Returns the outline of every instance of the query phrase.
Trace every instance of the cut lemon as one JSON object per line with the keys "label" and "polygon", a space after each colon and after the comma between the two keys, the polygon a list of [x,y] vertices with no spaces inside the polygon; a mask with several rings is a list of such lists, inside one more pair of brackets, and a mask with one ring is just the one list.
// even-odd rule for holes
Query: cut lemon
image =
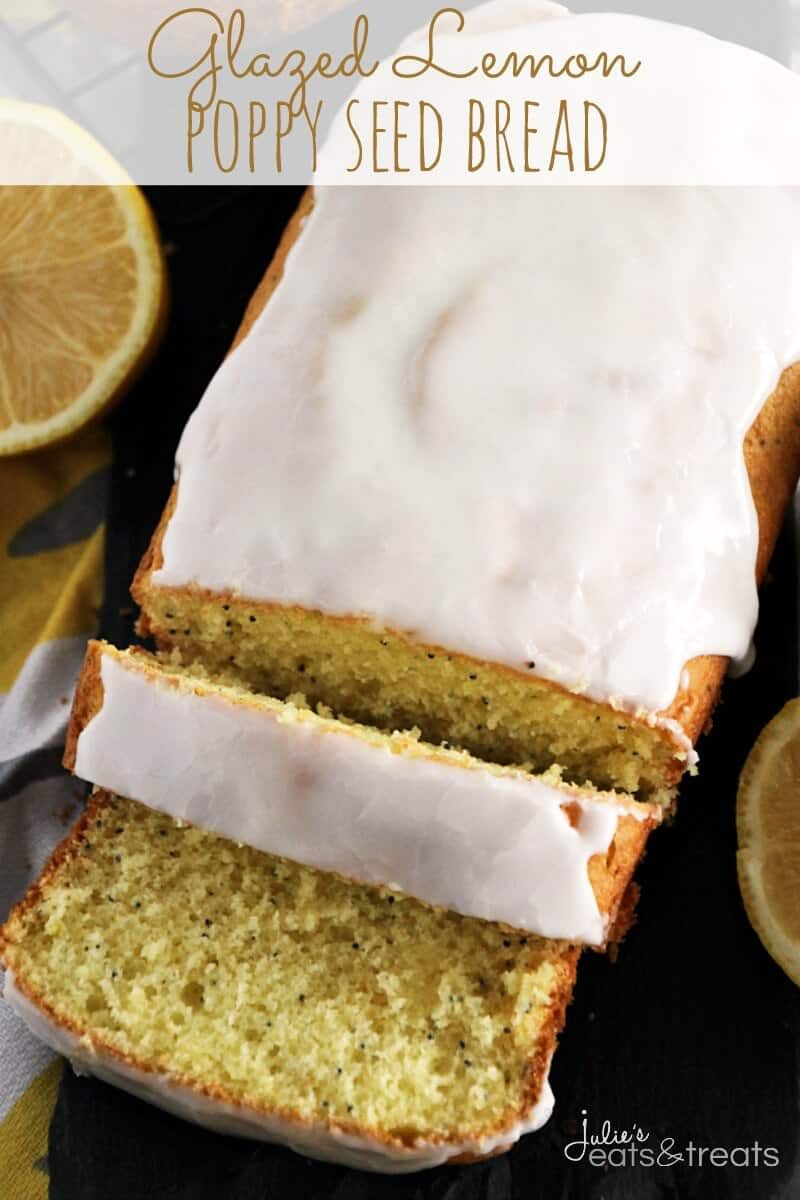
{"label": "cut lemon", "polygon": [[740,778],[737,801],[738,873],[741,892],[750,921],[768,952],[796,984],[800,985],[800,700],[793,700],[764,728],[750,753]]}
{"label": "cut lemon", "polygon": [[104,149],[79,127],[54,110],[13,101],[0,101],[0,266],[0,454],[18,453],[60,440],[77,430],[119,396],[155,347],[162,328],[166,305],[166,274],[156,225],[145,198]]}

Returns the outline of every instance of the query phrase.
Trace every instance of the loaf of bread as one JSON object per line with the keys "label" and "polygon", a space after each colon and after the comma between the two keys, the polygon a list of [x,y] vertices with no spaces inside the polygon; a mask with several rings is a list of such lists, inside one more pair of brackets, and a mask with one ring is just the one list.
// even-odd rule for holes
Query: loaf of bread
{"label": "loaf of bread", "polygon": [[[729,660],[746,660],[758,612],[757,592],[800,470],[800,189],[547,186],[518,187],[327,187],[306,195],[247,311],[234,346],[188,424],[177,454],[176,484],[133,584],[142,634],[155,638],[157,656],[92,644],[73,708],[66,765],[104,788],[0,934],[9,1001],[41,1036],[84,1068],[212,1128],[285,1142],[315,1156],[394,1172],[496,1154],[550,1115],[547,1070],[573,983],[580,943],[615,943],[632,919],[635,865],[710,719]],[[478,13],[475,35],[520,41],[543,16],[552,37],[613,31],[657,56],[675,33],[623,16],[573,18],[558,6],[533,0]],[[695,68],[729,60],[743,89],[763,100],[742,137],[762,125],[774,150],[793,76],[746,53],[686,32]],[[684,88],[688,111],[708,98]]]}
{"label": "loaf of bread", "polygon": [[495,925],[438,910],[375,888],[350,884],[183,825],[138,804],[99,792],[0,933],[0,956],[7,972],[4,997],[40,1037],[66,1055],[80,1072],[91,1073],[209,1128],[288,1144],[304,1153],[369,1169],[398,1172],[496,1153],[547,1120],[553,1103],[546,1076],[573,982],[577,951],[566,944],[513,935]]}

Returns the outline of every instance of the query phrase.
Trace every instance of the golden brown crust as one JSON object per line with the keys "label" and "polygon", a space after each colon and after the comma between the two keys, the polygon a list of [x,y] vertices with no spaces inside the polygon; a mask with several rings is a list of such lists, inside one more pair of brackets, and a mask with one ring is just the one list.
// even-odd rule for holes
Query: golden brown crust
{"label": "golden brown crust", "polygon": [[63,767],[74,772],[78,737],[83,730],[102,707],[103,701],[103,686],[100,674],[100,667],[103,648],[101,642],[91,639],[88,644],[80,675],[76,685],[66,736],[63,760]]}
{"label": "golden brown crust", "polygon": [[[787,369],[748,432],[744,444],[744,455],[759,523],[756,579],[762,582],[782,523],[783,515],[800,476],[800,363]],[[660,715],[678,722],[693,745],[709,724],[727,669],[728,659],[717,654],[696,657],[685,664],[686,685],[680,688],[671,705]],[[313,204],[313,194],[309,188],[286,229],[273,260],[251,300],[230,350],[245,338],[280,282],[288,255]],[[142,609],[138,630],[145,636],[154,632],[147,615],[147,596],[152,572],[163,566],[163,538],[177,502],[177,483],[172,489],[164,512],[132,583],[132,595]],[[434,653],[448,652],[454,660],[468,665],[477,661],[466,655],[455,655],[451,649],[425,644],[424,648]],[[501,664],[493,664],[493,668],[530,681],[531,676]],[[683,771],[683,764],[676,760],[672,778],[665,778],[665,785],[677,783]],[[247,601],[253,611],[269,611],[281,606]],[[196,589],[197,594],[217,598],[238,599],[229,594]],[[328,617],[328,620],[368,624],[363,619],[355,617]],[[563,692],[561,685],[536,677],[537,683]],[[673,742],[668,729],[653,730],[667,743]],[[163,595],[184,593],[187,589],[159,589]],[[404,639],[402,631],[386,629],[394,637]]]}
{"label": "golden brown crust", "polygon": [[[145,1074],[167,1073],[162,1068],[120,1050],[107,1040],[65,1016],[32,983],[16,970],[13,958],[13,948],[24,932],[24,920],[73,862],[82,856],[92,827],[113,804],[113,796],[98,789],[92,794],[81,817],[54,851],[38,878],[12,910],[4,926],[0,927],[0,963],[13,973],[17,989],[51,1021],[89,1045],[98,1053]],[[559,983],[552,997],[550,1009],[531,1054],[524,1101],[516,1112],[507,1114],[501,1127],[481,1129],[472,1134],[477,1140],[491,1137],[522,1120],[537,1101],[545,1084],[550,1062],[573,989],[579,953],[579,948],[553,943],[554,954],[559,956],[557,967]],[[189,1089],[202,1096],[260,1116],[275,1116],[305,1130],[314,1124],[293,1109],[269,1108],[259,1102],[235,1097],[222,1086],[204,1083],[181,1072],[169,1071],[169,1078],[175,1086]],[[328,1127],[345,1134],[371,1138],[389,1150],[412,1149],[416,1138],[410,1131],[407,1137],[387,1135],[385,1131],[351,1122],[330,1122]],[[434,1137],[424,1139],[427,1145],[445,1145],[454,1138]],[[453,1163],[479,1160],[474,1156],[465,1155],[451,1159]]]}
{"label": "golden brown crust", "polygon": [[631,880],[618,907],[615,919],[610,930],[606,949],[609,957],[615,961],[618,946],[628,934],[636,920],[636,911],[640,894],[640,887]]}
{"label": "golden brown crust", "polygon": [[630,814],[619,818],[615,835],[606,854],[593,856],[589,861],[588,868],[589,878],[600,910],[609,916],[609,940],[613,940],[611,931],[619,923],[634,872],[643,854],[647,838],[657,823],[653,818],[638,819]]}

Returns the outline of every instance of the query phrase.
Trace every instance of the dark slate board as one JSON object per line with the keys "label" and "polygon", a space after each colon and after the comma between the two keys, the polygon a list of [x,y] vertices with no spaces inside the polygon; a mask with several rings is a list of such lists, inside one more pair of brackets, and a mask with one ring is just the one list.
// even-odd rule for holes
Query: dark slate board
{"label": "dark slate board", "polygon": [[[615,962],[590,953],[584,955],[577,990],[551,1076],[558,1105],[546,1129],[523,1140],[511,1154],[488,1163],[403,1177],[379,1177],[315,1163],[280,1148],[223,1138],[178,1121],[102,1084],[65,1072],[50,1135],[51,1198],[64,1200],[251,1200],[295,1196],[350,1200],[385,1197],[421,1200],[551,1200],[661,1200],[798,1197],[798,1086],[800,995],[763,951],[744,916],[736,884],[734,806],[738,770],[759,729],[797,689],[797,625],[794,546],[786,530],[764,592],[756,665],[747,678],[729,683],[712,732],[702,745],[702,777],[686,782],[676,823],[656,836],[639,876],[643,891],[638,921]],[[152,193],[170,255],[174,307],[168,336],[152,367],[112,418],[114,454],[103,633],[122,646],[133,639],[133,617],[127,587],[169,490],[176,439],[228,344],[299,194],[293,189],[184,189]],[[603,1169],[566,1161],[563,1147],[575,1138],[584,1108],[594,1130],[606,1119],[618,1130],[637,1124],[650,1133],[650,1147],[670,1138],[672,1154],[692,1142],[698,1147],[777,1147],[781,1165],[752,1169],[698,1165]]]}

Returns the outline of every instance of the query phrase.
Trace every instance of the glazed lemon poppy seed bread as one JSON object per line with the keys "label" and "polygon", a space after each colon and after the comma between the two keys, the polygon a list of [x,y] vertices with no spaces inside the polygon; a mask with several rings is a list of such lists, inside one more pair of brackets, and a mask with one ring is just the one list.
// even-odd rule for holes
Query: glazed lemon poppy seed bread
{"label": "glazed lemon poppy seed bread", "polygon": [[[756,593],[800,468],[800,374],[797,356],[800,203],[796,195],[763,189],[462,189],[457,210],[447,189],[415,190],[329,188],[305,199],[248,311],[233,349],[187,427],[178,454],[178,481],[134,584],[142,631],[189,662],[233,671],[251,688],[283,698],[301,689],[310,703],[383,729],[418,727],[426,741],[445,742],[496,763],[561,764],[567,779],[668,801],[715,704],[730,655],[744,658],[756,615]],[[356,247],[372,241],[381,251],[367,263]]]}
{"label": "glazed lemon poppy seed bread", "polygon": [[[121,652],[106,644],[92,642],[76,690],[64,764],[86,780],[253,847],[364,882],[387,885],[439,906],[550,937],[604,945],[647,838],[660,816],[659,807],[634,803],[629,797],[563,784],[555,772],[543,777],[479,762],[465,753],[430,746],[408,732],[389,735],[312,712],[299,701],[287,703],[251,693],[160,660],[142,651]],[[147,753],[130,754],[130,731],[133,726]]]}
{"label": "glazed lemon poppy seed bread", "polygon": [[495,1152],[547,1119],[552,1104],[546,1075],[571,988],[577,951],[561,943],[509,935],[497,926],[448,913],[256,852],[108,794],[95,792],[83,817],[1,931],[0,955],[8,973],[6,998],[45,1039],[65,1052],[77,1066],[212,1128],[287,1143],[316,1156],[397,1172]]}
{"label": "glazed lemon poppy seed bread", "polygon": [[[630,920],[636,890],[629,880],[660,806],[669,804],[714,706],[728,659],[745,659],[757,614],[757,590],[800,468],[800,222],[800,190],[726,187],[340,187],[306,195],[222,365],[180,440],[174,490],[132,587],[158,656],[92,645],[76,697],[65,761],[104,788],[0,934],[9,1001],[32,1027],[79,1066],[213,1128],[283,1141],[309,1154],[387,1171],[493,1155],[547,1120],[552,1100],[545,1080],[583,942],[615,942]],[[673,35],[629,16],[572,17],[556,4],[489,4],[476,31],[492,45],[606,33],[645,38],[650,62]],[[798,81],[762,58],[677,29],[706,78],[727,55],[762,124],[780,136],[775,114]],[[651,129],[633,104],[634,132],[650,145]]]}

